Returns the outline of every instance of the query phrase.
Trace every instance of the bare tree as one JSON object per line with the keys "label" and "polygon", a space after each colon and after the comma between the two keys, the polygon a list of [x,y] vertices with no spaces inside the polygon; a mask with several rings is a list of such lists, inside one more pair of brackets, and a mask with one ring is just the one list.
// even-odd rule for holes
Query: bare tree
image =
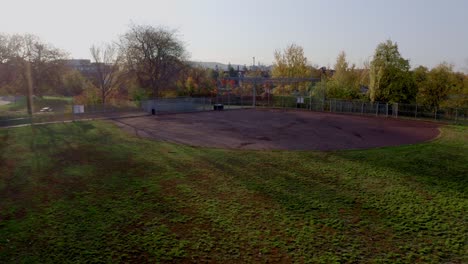
{"label": "bare tree", "polygon": [[137,26],[133,25],[130,29],[121,39],[121,51],[124,56],[126,65],[129,71],[135,74],[141,86],[149,89],[153,92],[153,96],[157,97],[161,89],[170,85],[177,80],[179,73],[183,67],[183,62],[186,58],[186,54],[184,46],[181,41],[177,39],[175,32],[160,27],[156,28],[152,26]]}
{"label": "bare tree", "polygon": [[21,78],[18,76],[20,73],[18,65],[20,65],[23,57],[18,53],[21,48],[21,44],[22,37],[18,35],[9,35],[1,34],[0,37],[0,88],[2,88],[2,91],[11,94],[15,94],[20,92],[16,88],[21,85],[18,85]]}
{"label": "bare tree", "polygon": [[0,34],[0,64],[6,63],[7,62],[9,58],[11,58],[12,53],[10,45],[10,40],[9,36],[2,34]]}
{"label": "bare tree", "polygon": [[36,36],[29,34],[23,35],[3,35],[0,39],[0,62],[5,74],[2,78],[3,84],[8,86],[10,91],[21,94],[27,95],[28,107],[28,112],[32,115],[32,94],[40,96],[47,92],[52,92],[53,88],[57,87],[61,80],[61,75],[65,68],[63,64],[63,59],[67,56],[64,52],[42,41]]}
{"label": "bare tree", "polygon": [[102,104],[106,104],[108,97],[118,88],[121,79],[119,75],[120,73],[120,66],[121,58],[118,52],[116,44],[104,44],[106,45],[97,46],[93,45],[90,49],[92,57],[94,61],[95,72],[94,77],[96,83],[101,93]]}
{"label": "bare tree", "polygon": [[9,77],[8,65],[7,63],[9,58],[11,57],[9,53],[8,44],[9,42],[7,36],[0,34],[0,88],[1,88],[8,83]]}

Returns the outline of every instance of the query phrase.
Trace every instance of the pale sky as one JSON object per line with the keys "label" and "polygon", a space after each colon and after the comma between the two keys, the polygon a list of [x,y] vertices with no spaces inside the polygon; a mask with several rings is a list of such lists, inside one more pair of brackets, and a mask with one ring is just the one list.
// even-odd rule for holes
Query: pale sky
{"label": "pale sky", "polygon": [[378,43],[390,39],[398,43],[402,55],[410,60],[412,67],[423,65],[431,67],[444,61],[454,64],[458,70],[468,66],[468,0],[324,0],[320,1],[294,0],[239,0],[235,1],[215,0],[134,0],[130,1],[114,0],[1,0],[0,33],[33,33],[57,47],[69,52],[72,58],[89,58],[89,46],[105,42],[114,41],[127,30],[131,23],[140,24],[161,25],[178,30],[180,39],[184,42],[192,60],[251,65],[253,55],[258,63],[272,64],[274,51],[293,43],[303,46],[307,57],[312,64],[322,66],[333,66],[339,51],[345,51],[350,61],[359,65],[371,57]]}

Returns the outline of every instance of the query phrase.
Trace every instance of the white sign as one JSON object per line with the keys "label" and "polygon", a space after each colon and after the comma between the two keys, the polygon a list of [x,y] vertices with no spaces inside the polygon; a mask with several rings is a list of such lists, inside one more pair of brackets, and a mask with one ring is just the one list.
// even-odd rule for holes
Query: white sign
{"label": "white sign", "polygon": [[84,105],[73,105],[73,113],[76,114],[84,113]]}
{"label": "white sign", "polygon": [[297,97],[297,103],[299,104],[303,104],[304,102],[304,98],[302,97]]}

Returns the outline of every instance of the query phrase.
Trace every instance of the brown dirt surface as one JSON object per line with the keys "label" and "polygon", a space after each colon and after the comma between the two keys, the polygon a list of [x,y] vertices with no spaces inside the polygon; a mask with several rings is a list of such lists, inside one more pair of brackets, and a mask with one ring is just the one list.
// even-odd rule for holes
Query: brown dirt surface
{"label": "brown dirt surface", "polygon": [[264,109],[246,109],[242,110],[215,111],[205,112],[172,114],[118,119],[113,121],[121,128],[140,137],[194,146],[236,149],[267,150],[318,150],[325,151],[347,149],[361,149],[419,143],[435,139],[439,134],[439,124],[430,122],[379,117],[350,115],[290,110]]}

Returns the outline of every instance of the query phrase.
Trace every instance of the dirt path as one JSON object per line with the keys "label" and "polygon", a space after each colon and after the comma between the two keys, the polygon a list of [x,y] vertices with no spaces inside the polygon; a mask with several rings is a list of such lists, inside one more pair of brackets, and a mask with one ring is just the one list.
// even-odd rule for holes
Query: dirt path
{"label": "dirt path", "polygon": [[438,124],[434,123],[399,119],[334,114],[291,110],[251,109],[245,110],[218,111],[152,116],[120,119],[115,123],[125,130],[142,137],[196,146],[223,148],[264,150],[322,150],[359,149],[418,143],[433,139],[439,135]]}

